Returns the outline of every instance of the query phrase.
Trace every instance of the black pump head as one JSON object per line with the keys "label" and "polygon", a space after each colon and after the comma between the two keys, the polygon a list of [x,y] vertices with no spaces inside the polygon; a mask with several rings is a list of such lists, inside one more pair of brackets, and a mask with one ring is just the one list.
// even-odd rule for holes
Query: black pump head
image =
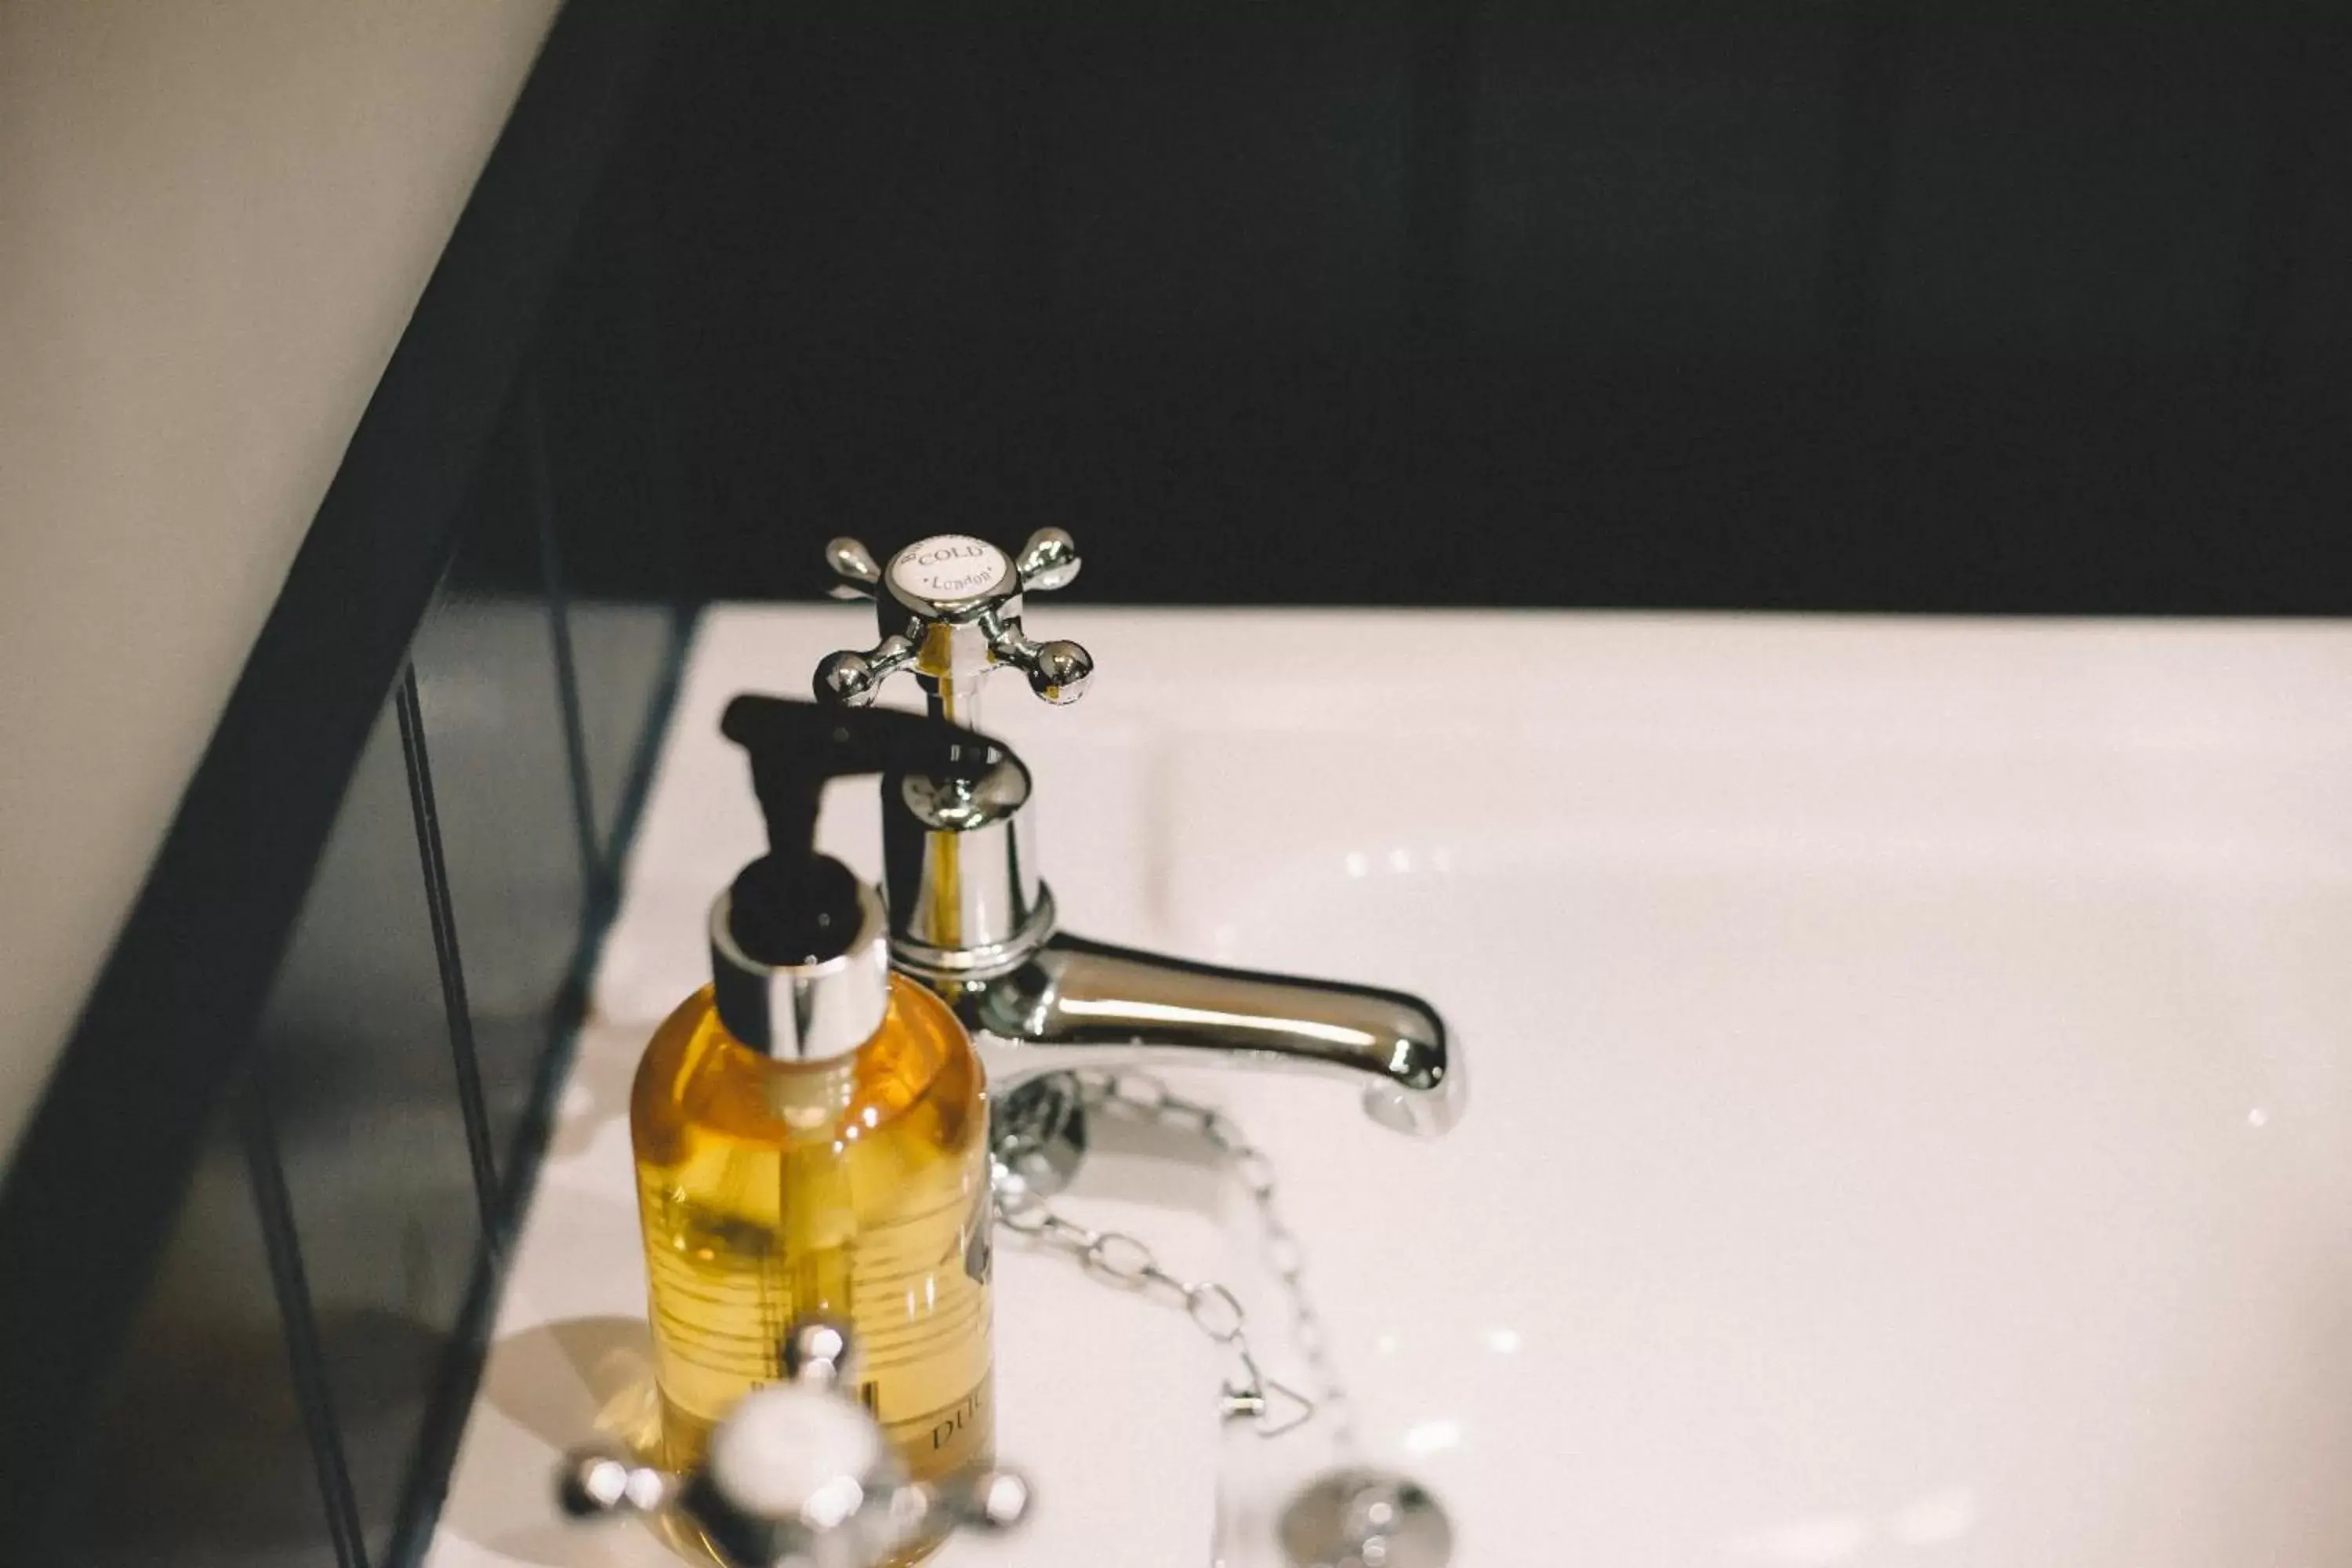
{"label": "black pump head", "polygon": [[916,771],[947,778],[1011,754],[1001,742],[943,720],[887,709],[846,709],[746,693],[728,704],[720,731],[747,752],[768,832],[770,853],[743,868],[732,887],[730,931],[744,955],[768,965],[802,965],[838,956],[856,939],[860,924],[858,883],[847,868],[815,850],[816,826],[824,785],[834,778]]}

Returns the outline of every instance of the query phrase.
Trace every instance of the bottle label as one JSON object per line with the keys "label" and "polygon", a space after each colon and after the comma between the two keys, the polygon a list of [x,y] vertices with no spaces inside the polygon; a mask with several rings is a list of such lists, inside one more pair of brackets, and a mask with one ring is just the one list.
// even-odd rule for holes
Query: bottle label
{"label": "bottle label", "polygon": [[1011,562],[1003,551],[986,541],[965,535],[939,535],[911,544],[894,556],[887,572],[892,587],[904,598],[935,604],[948,604],[979,597],[997,591],[1011,574]]}
{"label": "bottle label", "polygon": [[984,1374],[979,1383],[952,1405],[898,1421],[885,1422],[885,1432],[917,1479],[936,1480],[988,1462],[993,1456],[993,1426],[991,1405],[992,1376]]}

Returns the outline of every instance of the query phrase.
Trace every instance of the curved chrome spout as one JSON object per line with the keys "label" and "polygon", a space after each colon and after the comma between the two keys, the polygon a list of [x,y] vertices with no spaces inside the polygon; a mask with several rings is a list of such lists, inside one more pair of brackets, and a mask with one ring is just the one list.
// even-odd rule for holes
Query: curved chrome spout
{"label": "curved chrome spout", "polygon": [[1366,1112],[1385,1126],[1426,1136],[1445,1132],[1458,1119],[1465,1100],[1462,1066],[1443,1020],[1426,1003],[1406,994],[1196,963],[1055,932],[1015,968],[992,979],[963,982],[959,1010],[975,1036],[993,1084],[1002,1089],[1039,1074],[1160,1066],[1245,1066],[1314,1072],[1361,1086]]}

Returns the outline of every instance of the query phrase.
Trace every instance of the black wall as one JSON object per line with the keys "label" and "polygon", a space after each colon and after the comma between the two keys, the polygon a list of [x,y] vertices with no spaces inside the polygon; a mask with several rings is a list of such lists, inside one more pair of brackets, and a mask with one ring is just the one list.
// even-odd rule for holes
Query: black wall
{"label": "black wall", "polygon": [[1087,553],[1084,595],[1118,601],[1686,605],[1970,611],[2343,612],[2352,582],[2318,569],[2352,487],[2352,18],[2322,5],[1936,6],[1916,4],[1520,5],[1501,0],[975,8],[817,2],[698,5],[681,22],[651,117],[698,588],[715,596],[807,595],[823,586],[813,542],[846,531],[881,548],[942,528],[1015,541],[1041,522],[1071,527]]}

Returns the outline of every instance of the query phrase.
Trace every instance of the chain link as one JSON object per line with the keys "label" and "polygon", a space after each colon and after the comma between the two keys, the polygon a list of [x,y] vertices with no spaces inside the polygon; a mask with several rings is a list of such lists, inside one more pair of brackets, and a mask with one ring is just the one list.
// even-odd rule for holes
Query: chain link
{"label": "chain link", "polygon": [[[1084,1271],[1115,1289],[1137,1294],[1156,1294],[1181,1310],[1203,1337],[1233,1352],[1243,1375],[1221,1389],[1221,1411],[1229,1416],[1252,1416],[1263,1436],[1277,1436],[1320,1415],[1330,1425],[1334,1442],[1343,1452],[1353,1445],[1350,1402],[1330,1354],[1328,1331],[1304,1284],[1305,1246],[1278,1213],[1273,1163],[1221,1109],[1180,1098],[1161,1080],[1147,1073],[1087,1071],[1074,1074],[1082,1107],[1191,1133],[1215,1148],[1256,1209],[1261,1258],[1288,1296],[1291,1341],[1315,1380],[1311,1394],[1303,1394],[1264,1376],[1248,1338],[1245,1309],[1229,1287],[1215,1281],[1190,1282],[1165,1269],[1148,1243],[1123,1232],[1094,1230],[1066,1218],[1045,1199],[998,1166],[994,1186],[995,1218],[1009,1230],[1069,1254]],[[1270,1391],[1296,1401],[1301,1412],[1286,1421],[1270,1415]]]}

